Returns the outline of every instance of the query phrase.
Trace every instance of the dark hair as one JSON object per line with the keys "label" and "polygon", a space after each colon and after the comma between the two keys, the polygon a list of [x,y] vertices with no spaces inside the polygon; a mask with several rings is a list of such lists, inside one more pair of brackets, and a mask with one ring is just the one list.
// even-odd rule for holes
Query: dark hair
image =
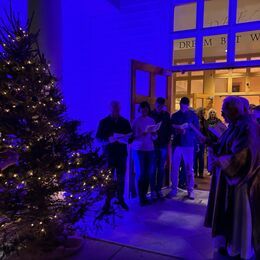
{"label": "dark hair", "polygon": [[150,115],[151,109],[150,104],[146,101],[144,101],[140,103],[138,108],[138,112],[142,111],[141,110],[141,109],[146,108],[148,108],[149,112]]}
{"label": "dark hair", "polygon": [[165,99],[163,97],[159,97],[156,99],[156,103],[158,103],[160,105],[164,105],[165,103]]}
{"label": "dark hair", "polygon": [[188,97],[182,97],[180,101],[180,104],[189,105],[190,103],[190,101]]}

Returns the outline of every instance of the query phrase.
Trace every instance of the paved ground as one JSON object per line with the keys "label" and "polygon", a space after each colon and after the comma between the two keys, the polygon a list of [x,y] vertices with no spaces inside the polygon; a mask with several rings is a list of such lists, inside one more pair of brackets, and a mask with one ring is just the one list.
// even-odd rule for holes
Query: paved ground
{"label": "paved ground", "polygon": [[169,256],[162,254],[145,250],[142,250],[131,247],[128,247],[123,245],[101,241],[89,239],[87,239],[83,248],[78,254],[68,259],[73,260],[104,260],[108,259],[119,260],[123,259],[126,260],[144,259],[155,260],[160,259],[164,260],[181,259],[175,257]]}
{"label": "paved ground", "polygon": [[207,259],[224,259],[214,252],[211,239],[210,230],[203,226],[204,218],[206,207],[208,192],[204,191],[196,191],[196,200],[192,201],[185,199],[186,192],[181,191],[177,198],[158,201],[151,205],[144,207],[140,207],[137,200],[133,200],[129,201],[130,211],[128,212],[120,210],[118,212],[121,217],[116,217],[113,225],[103,223],[102,229],[97,232],[88,232],[91,236],[104,242],[93,241],[88,243],[78,256],[72,260],[87,259],[163,259],[176,258],[198,260]]}

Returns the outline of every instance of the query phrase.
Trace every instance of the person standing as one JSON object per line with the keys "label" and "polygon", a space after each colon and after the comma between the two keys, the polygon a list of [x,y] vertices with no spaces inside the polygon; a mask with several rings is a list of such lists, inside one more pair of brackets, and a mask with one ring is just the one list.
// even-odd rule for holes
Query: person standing
{"label": "person standing", "polygon": [[171,116],[171,122],[173,129],[174,134],[174,138],[172,143],[173,147],[172,158],[172,173],[171,171],[172,189],[168,196],[169,197],[175,197],[177,194],[178,181],[180,164],[182,159],[183,159],[185,169],[187,184],[188,199],[194,200],[194,173],[193,169],[194,157],[194,145],[197,137],[195,132],[193,129],[194,127],[199,129],[199,123],[198,118],[194,111],[189,109],[189,105],[190,101],[187,97],[182,97],[180,103],[180,110],[175,113]]}
{"label": "person standing", "polygon": [[156,132],[152,132],[148,130],[150,126],[155,125],[155,121],[149,116],[151,111],[150,106],[148,102],[145,101],[140,103],[138,111],[141,115],[135,119],[132,125],[134,135],[133,136],[133,141],[132,145],[134,162],[136,175],[138,195],[139,197],[141,207],[150,203],[149,202],[146,196],[148,191],[149,185],[150,183],[151,194],[152,198],[156,198],[156,187],[154,167],[154,161],[155,157],[154,152],[154,141],[157,137]]}
{"label": "person standing", "polygon": [[[116,176],[116,189],[118,201],[119,205],[124,209],[128,210],[128,206],[125,202],[124,197],[125,179],[127,158],[127,144],[122,142],[117,138],[115,134],[128,134],[132,133],[130,122],[124,118],[120,114],[120,103],[117,101],[113,101],[111,104],[111,114],[105,118],[100,121],[96,135],[95,137],[103,143],[104,150],[107,160],[107,166],[111,169],[112,173]],[[109,191],[107,195],[106,201],[103,210],[108,212],[110,208],[111,199],[115,196],[114,192]]]}
{"label": "person standing", "polygon": [[161,189],[162,190],[165,172],[165,166],[167,161],[168,149],[169,144],[171,137],[171,127],[170,114],[166,111],[164,110],[165,106],[165,99],[161,97],[158,97],[155,104],[155,108],[151,113],[151,117],[154,119],[155,123],[161,123],[161,125],[157,133],[158,137],[154,142],[155,148],[155,166],[156,184],[156,193],[158,198],[162,198],[163,196]]}
{"label": "person standing", "polygon": [[[210,131],[209,128],[212,128],[216,126],[217,124],[222,123],[220,119],[217,117],[217,113],[215,109],[211,108],[208,112],[208,116],[206,122],[207,131],[207,135],[206,135],[209,140],[207,141],[211,143],[211,144],[215,144],[217,143],[219,138]],[[211,148],[209,147],[207,147],[207,164],[208,176],[212,176],[212,168],[211,170],[209,166],[211,159]],[[215,178],[213,175],[213,179]]]}
{"label": "person standing", "polygon": [[215,168],[214,174],[217,181],[216,185],[211,185],[210,194],[215,195],[209,197],[205,221],[205,227],[211,227],[213,236],[220,253],[242,259],[255,259],[260,259],[260,208],[259,204],[260,194],[260,126],[250,117],[245,109],[243,102],[239,97],[229,96],[224,100],[222,108],[222,114],[225,120],[228,125],[228,129],[224,132],[216,146],[212,147],[214,153],[211,164],[211,168]]}
{"label": "person standing", "polygon": [[[205,144],[198,141],[197,141],[195,145],[194,154],[194,173],[195,177],[203,178],[204,168],[204,160],[205,148]],[[200,108],[197,110],[197,114],[199,119],[200,132],[205,136],[207,135],[207,128],[205,116],[205,110],[204,108]]]}

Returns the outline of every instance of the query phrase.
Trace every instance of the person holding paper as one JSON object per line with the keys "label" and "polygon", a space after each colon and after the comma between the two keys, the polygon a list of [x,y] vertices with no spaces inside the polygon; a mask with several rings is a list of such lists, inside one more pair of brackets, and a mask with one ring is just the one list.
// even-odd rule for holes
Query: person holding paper
{"label": "person holding paper", "polygon": [[[127,119],[123,118],[120,114],[120,103],[117,101],[112,101],[111,104],[111,114],[105,118],[100,121],[96,135],[97,139],[102,142],[105,154],[107,158],[107,162],[108,166],[116,176],[116,189],[118,200],[119,205],[124,209],[128,210],[128,206],[125,202],[124,198],[125,176],[126,171],[127,155],[127,140],[129,140],[132,135],[132,131],[130,123]],[[103,210],[108,212],[110,208],[110,203],[115,194],[111,191],[107,194],[107,198]]]}
{"label": "person holding paper", "polygon": [[171,192],[167,196],[170,198],[175,197],[177,194],[178,181],[179,175],[179,170],[181,161],[183,158],[185,170],[187,183],[188,198],[192,200],[194,199],[194,172],[193,168],[194,156],[194,146],[196,142],[197,138],[196,133],[193,129],[199,129],[199,123],[198,118],[194,111],[190,110],[189,107],[190,100],[186,97],[182,97],[180,103],[180,110],[175,113],[171,116],[171,120],[173,131],[174,138],[172,144],[173,148],[172,157],[172,170],[171,174],[172,188]]}
{"label": "person holding paper", "polygon": [[158,136],[158,138],[154,141],[155,149],[155,166],[156,182],[156,193],[158,198],[162,198],[163,196],[161,189],[162,189],[165,172],[165,167],[167,159],[169,145],[171,137],[171,127],[170,114],[166,111],[164,110],[165,106],[165,99],[161,97],[158,97],[155,104],[155,109],[152,111],[151,116],[157,124],[161,123],[160,127],[157,132]]}
{"label": "person holding paper", "polygon": [[205,220],[205,226],[210,227],[215,241],[215,246],[219,249],[219,253],[243,259],[260,259],[260,206],[259,202],[260,198],[260,127],[244,109],[244,105],[239,97],[230,96],[224,99],[222,110],[222,114],[225,120],[228,124],[228,128],[221,137],[217,145],[212,149],[213,155],[211,168],[215,168],[214,174],[217,181],[216,185],[211,185],[210,193]]}
{"label": "person holding paper", "polygon": [[134,136],[134,140],[132,144],[133,154],[134,163],[137,183],[137,188],[141,207],[149,203],[149,202],[146,196],[148,191],[149,185],[150,184],[152,199],[157,198],[156,193],[155,177],[154,164],[155,159],[154,148],[154,141],[157,137],[157,135],[154,127],[156,124],[154,120],[149,116],[151,111],[150,106],[148,102],[145,101],[140,103],[138,111],[141,115],[135,119],[132,125]]}

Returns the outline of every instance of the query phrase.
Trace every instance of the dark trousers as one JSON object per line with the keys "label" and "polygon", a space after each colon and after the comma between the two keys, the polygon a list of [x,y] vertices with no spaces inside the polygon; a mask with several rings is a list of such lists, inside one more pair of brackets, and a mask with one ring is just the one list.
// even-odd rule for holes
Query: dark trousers
{"label": "dark trousers", "polygon": [[199,176],[198,175],[202,177],[203,176],[204,168],[204,158],[205,146],[203,144],[199,144],[199,150],[198,152],[195,146],[194,153],[194,172],[195,176]]}
{"label": "dark trousers", "polygon": [[150,183],[151,191],[155,191],[155,184],[154,157],[154,151],[143,151],[135,150],[134,152],[133,150],[133,155],[135,167],[137,185],[138,193],[140,201],[142,201],[146,199],[146,195],[148,191],[149,185]]}
{"label": "dark trousers", "polygon": [[112,172],[112,176],[116,177],[114,183],[115,185],[108,190],[107,195],[106,203],[110,203],[111,199],[115,197],[117,197],[119,201],[124,201],[124,196],[125,180],[126,168],[127,156],[121,156],[117,155],[119,156],[108,157],[108,167]]}
{"label": "dark trousers", "polygon": [[165,173],[165,165],[167,158],[167,147],[163,147],[163,148],[156,147],[155,150],[155,167],[156,185],[156,191],[159,192],[160,192],[163,186],[164,177]]}

